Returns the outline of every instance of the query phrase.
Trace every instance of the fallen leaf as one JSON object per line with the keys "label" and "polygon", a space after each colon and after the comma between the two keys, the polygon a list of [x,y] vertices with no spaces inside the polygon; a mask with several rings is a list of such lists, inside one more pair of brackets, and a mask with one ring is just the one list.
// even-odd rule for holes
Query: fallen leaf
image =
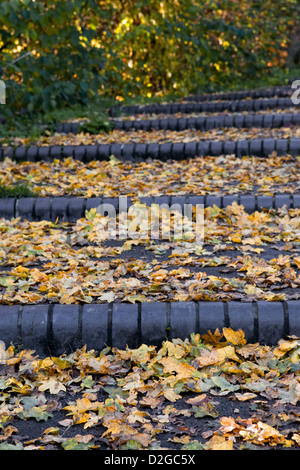
{"label": "fallen leaf", "polygon": [[230,439],[226,439],[224,436],[214,435],[205,445],[205,449],[210,450],[218,451],[222,451],[233,450],[233,443]]}
{"label": "fallen leaf", "polygon": [[51,378],[44,380],[39,387],[39,391],[45,391],[50,390],[48,391],[52,394],[57,394],[61,391],[66,391],[66,388],[64,384],[54,378]]}
{"label": "fallen leaf", "polygon": [[240,329],[236,331],[235,331],[230,328],[223,327],[223,333],[227,341],[231,343],[236,346],[241,346],[245,345],[247,341],[246,341],[244,332]]}

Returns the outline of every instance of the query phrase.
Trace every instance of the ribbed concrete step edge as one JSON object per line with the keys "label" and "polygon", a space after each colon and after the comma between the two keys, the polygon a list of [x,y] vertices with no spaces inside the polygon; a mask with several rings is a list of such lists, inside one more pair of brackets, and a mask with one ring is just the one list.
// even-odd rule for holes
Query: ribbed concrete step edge
{"label": "ribbed concrete step edge", "polygon": [[[219,128],[272,128],[278,128],[289,125],[300,125],[300,113],[270,113],[266,114],[229,115],[227,116],[222,115],[181,118],[142,119],[136,120],[112,120],[116,130],[128,131],[133,129],[146,131],[153,130],[161,130],[180,131],[188,129],[194,129],[204,131]],[[80,130],[80,122],[67,122],[58,124],[56,128],[56,133],[72,133],[77,134]]]}
{"label": "ribbed concrete step edge", "polygon": [[86,163],[95,160],[108,160],[111,155],[123,161],[143,161],[148,158],[164,160],[176,159],[179,160],[190,158],[197,156],[217,156],[229,154],[238,157],[247,156],[268,157],[272,152],[276,151],[278,156],[283,156],[290,155],[295,156],[300,155],[300,139],[296,138],[286,139],[277,139],[268,138],[261,139],[234,141],[196,141],[185,143],[181,142],[171,143],[133,143],[123,144],[119,143],[111,144],[87,145],[57,145],[40,147],[36,146],[0,147],[0,159],[8,157],[18,162],[25,161],[52,161],[56,158],[58,159],[72,156],[73,158]]}
{"label": "ribbed concrete step edge", "polygon": [[[102,204],[111,204],[115,209],[116,215],[119,211],[119,209],[124,210],[124,206],[120,208],[120,197],[111,198],[107,197],[103,198],[99,197],[85,198],[56,196],[58,197],[42,197],[4,198],[0,198],[0,218],[12,219],[20,216],[22,220],[35,221],[46,220],[53,221],[57,220],[74,222],[79,219],[85,216],[85,212],[98,207]],[[236,194],[220,196],[216,195],[206,195],[202,196],[188,195],[179,196],[174,195],[170,196],[147,196],[139,198],[140,202],[150,206],[153,204],[166,204],[170,207],[176,205],[183,209],[185,204],[190,204],[194,206],[202,204],[206,207],[215,205],[222,209],[235,202],[244,206],[246,213],[252,213],[263,208],[270,209],[277,209],[286,205],[288,209],[300,207],[300,193],[296,194],[275,194],[271,196],[267,195]],[[126,201],[123,199],[127,209],[134,203],[131,197],[127,197]]]}
{"label": "ribbed concrete step edge", "polygon": [[74,305],[0,305],[0,338],[7,347],[11,344],[25,348],[33,349],[40,355],[58,355],[69,352],[86,345],[88,349],[100,350],[107,345],[123,349],[127,347],[138,348],[142,343],[159,346],[166,339],[178,338],[185,339],[192,333],[204,334],[209,330],[214,332],[216,328],[230,327],[235,330],[242,329],[248,342],[260,342],[261,344],[274,345],[282,338],[291,335],[300,336],[300,300],[291,301],[273,302],[261,301],[246,303],[233,301],[227,302],[148,302],[140,304],[116,303]]}
{"label": "ribbed concrete step edge", "polygon": [[221,112],[226,110],[235,112],[244,111],[253,112],[265,109],[282,109],[294,106],[293,100],[289,97],[281,97],[277,98],[251,99],[240,100],[220,101],[193,102],[181,103],[176,102],[164,104],[134,105],[128,105],[122,106],[118,105],[114,106],[109,110],[109,114],[111,117],[115,117],[120,114],[126,115],[143,114],[157,114],[161,113],[172,114],[179,112],[183,113],[200,112]]}
{"label": "ribbed concrete step edge", "polygon": [[255,90],[245,90],[233,92],[208,93],[196,94],[191,94],[181,99],[184,101],[202,101],[225,100],[236,100],[249,98],[253,99],[258,98],[262,98],[283,97],[290,96],[293,92],[291,85],[284,85],[280,86],[275,86],[267,88]]}

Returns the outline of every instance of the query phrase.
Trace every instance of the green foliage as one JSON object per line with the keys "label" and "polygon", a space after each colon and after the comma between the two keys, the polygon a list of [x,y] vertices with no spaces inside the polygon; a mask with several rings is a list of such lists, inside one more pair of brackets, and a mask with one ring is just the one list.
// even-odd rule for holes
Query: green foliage
{"label": "green foliage", "polygon": [[83,107],[93,102],[99,96],[119,101],[162,99],[166,97],[183,96],[189,93],[225,89],[237,89],[252,83],[273,81],[280,84],[283,77],[289,76],[288,64],[288,51],[293,41],[293,35],[299,26],[300,6],[297,0],[282,1],[278,0],[181,0],[141,0],[137,3],[130,0],[43,0],[39,2],[31,0],[7,0],[0,3],[0,65],[7,92],[7,104],[0,109],[12,126],[16,117],[29,116],[33,118],[78,105]]}
{"label": "green foliage", "polygon": [[90,117],[89,121],[82,123],[80,126],[79,132],[89,133],[92,134],[96,134],[103,131],[108,133],[110,131],[114,128],[114,123],[108,119],[105,115],[95,113],[95,114]]}
{"label": "green foliage", "polygon": [[[272,69],[285,66],[286,52],[297,16],[293,16],[299,7],[294,0],[283,3],[278,1],[235,1],[229,0],[215,1],[211,0],[201,1],[186,0],[179,2],[166,0],[162,2],[151,0],[146,0],[130,6],[130,16],[125,7],[118,20],[118,25],[115,31],[117,40],[116,50],[117,54],[107,64],[107,71],[109,82],[115,93],[124,97],[131,96],[156,96],[174,93],[182,95],[195,91],[210,91],[227,88],[245,86],[245,81],[260,79],[269,75]],[[123,87],[113,72],[117,70],[124,76]]]}
{"label": "green foliage", "polygon": [[104,64],[102,49],[95,46],[93,40],[98,37],[95,24],[97,17],[101,17],[103,12],[96,1],[92,0],[85,1],[79,0],[55,0],[36,2],[32,0],[9,0],[0,4],[0,49],[3,74],[6,85],[8,106],[14,115],[18,111],[31,114],[40,113],[46,113],[56,108],[74,104],[78,102],[84,104],[96,94],[99,87],[103,82],[100,71]]}
{"label": "green foliage", "polygon": [[21,116],[23,117],[18,119],[7,120],[4,124],[0,125],[0,136],[2,144],[13,145],[14,139],[17,137],[24,137],[28,138],[28,144],[32,144],[43,135],[47,135],[52,134],[55,130],[56,124],[50,120],[45,124],[38,121],[33,123],[31,119],[25,116]]}
{"label": "green foliage", "polygon": [[18,198],[22,197],[37,196],[34,192],[28,184],[28,183],[19,184],[17,183],[13,185],[9,186],[5,185],[5,183],[1,181],[0,182],[0,198],[7,197],[13,197]]}

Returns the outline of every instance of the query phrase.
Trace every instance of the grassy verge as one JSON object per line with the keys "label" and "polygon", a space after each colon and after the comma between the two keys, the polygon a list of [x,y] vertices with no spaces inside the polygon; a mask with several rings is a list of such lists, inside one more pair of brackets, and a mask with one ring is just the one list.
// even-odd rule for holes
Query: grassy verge
{"label": "grassy verge", "polygon": [[0,182],[0,196],[1,198],[10,197],[20,198],[21,197],[33,197],[37,196],[30,186],[26,183],[17,183],[10,186],[5,185],[1,180]]}

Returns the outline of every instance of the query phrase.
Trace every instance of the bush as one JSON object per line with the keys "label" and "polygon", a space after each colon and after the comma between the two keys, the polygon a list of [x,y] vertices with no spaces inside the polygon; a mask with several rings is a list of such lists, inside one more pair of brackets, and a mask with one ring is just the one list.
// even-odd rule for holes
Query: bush
{"label": "bush", "polygon": [[137,3],[129,0],[43,0],[38,2],[31,0],[8,0],[0,3],[0,58],[3,78],[7,89],[7,105],[1,109],[8,119],[24,115],[33,117],[78,104],[92,103],[99,96],[118,100],[157,98],[180,96],[198,91],[210,91],[228,88],[239,88],[251,83],[262,82],[271,76],[280,77],[287,75],[288,51],[291,46],[293,35],[299,25],[300,9],[298,0],[276,0],[141,0]]}
{"label": "bush", "polygon": [[30,0],[9,0],[0,4],[0,17],[2,21],[0,32],[0,51],[2,55],[2,72],[6,85],[8,106],[13,115],[17,112],[25,114],[47,113],[56,108],[72,105],[78,102],[84,104],[96,94],[98,89],[103,82],[103,76],[99,73],[104,66],[103,48],[95,46],[94,40],[98,38],[95,22],[96,17],[103,13],[97,1],[91,0],[86,1],[78,0],[54,0],[37,2]]}

